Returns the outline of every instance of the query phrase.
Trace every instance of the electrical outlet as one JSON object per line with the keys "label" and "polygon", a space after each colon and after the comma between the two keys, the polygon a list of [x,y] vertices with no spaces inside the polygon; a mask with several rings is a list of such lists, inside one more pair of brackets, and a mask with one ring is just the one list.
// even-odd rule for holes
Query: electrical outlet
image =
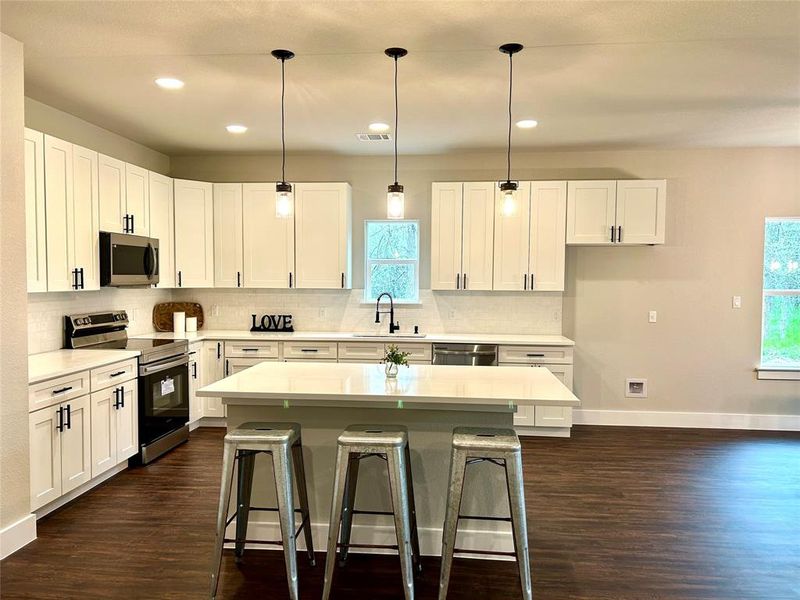
{"label": "electrical outlet", "polygon": [[648,322],[651,323],[656,323],[657,321],[657,311],[653,310],[650,310],[648,316]]}
{"label": "electrical outlet", "polygon": [[742,301],[741,296],[733,296],[732,299],[732,308],[735,309],[741,309],[742,307]]}
{"label": "electrical outlet", "polygon": [[455,320],[456,316],[456,311],[453,309],[449,309],[448,312],[448,320]]}
{"label": "electrical outlet", "polygon": [[218,317],[220,313],[220,309],[219,305],[215,304],[211,306],[211,316]]}
{"label": "electrical outlet", "polygon": [[319,318],[326,318],[327,314],[327,312],[326,307],[320,307],[318,313]]}
{"label": "electrical outlet", "polygon": [[635,398],[647,398],[647,379],[637,378],[626,379],[626,391],[625,396]]}

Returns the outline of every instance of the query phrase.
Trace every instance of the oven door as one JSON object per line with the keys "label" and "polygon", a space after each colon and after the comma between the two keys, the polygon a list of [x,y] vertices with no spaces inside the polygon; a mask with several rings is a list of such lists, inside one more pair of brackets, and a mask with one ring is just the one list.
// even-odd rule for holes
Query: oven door
{"label": "oven door", "polygon": [[159,245],[157,239],[135,235],[100,232],[100,251],[101,285],[106,286],[148,286],[157,284],[159,280]]}
{"label": "oven door", "polygon": [[140,446],[148,445],[159,438],[186,425],[189,420],[189,383],[188,354],[166,359],[154,364],[140,366],[139,379],[139,404]]}

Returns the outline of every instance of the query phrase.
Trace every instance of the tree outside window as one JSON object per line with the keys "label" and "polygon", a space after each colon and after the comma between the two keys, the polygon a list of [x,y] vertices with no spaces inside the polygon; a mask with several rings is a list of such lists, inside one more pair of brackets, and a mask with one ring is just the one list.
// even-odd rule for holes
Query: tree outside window
{"label": "tree outside window", "polygon": [[389,292],[396,302],[414,303],[419,301],[419,224],[416,220],[365,221],[365,301],[373,301],[383,292]]}
{"label": "tree outside window", "polygon": [[800,218],[769,218],[765,224],[765,240],[763,274],[763,305],[761,366],[800,367]]}

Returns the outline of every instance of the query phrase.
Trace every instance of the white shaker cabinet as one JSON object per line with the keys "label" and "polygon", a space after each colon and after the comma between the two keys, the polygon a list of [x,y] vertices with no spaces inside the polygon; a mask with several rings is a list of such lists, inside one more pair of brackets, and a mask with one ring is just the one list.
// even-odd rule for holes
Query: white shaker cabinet
{"label": "white shaker cabinet", "polygon": [[147,170],[137,166],[126,163],[125,187],[126,209],[128,217],[128,232],[140,236],[150,236],[149,177]]}
{"label": "white shaker cabinet", "polygon": [[89,397],[84,396],[61,404],[60,407],[64,409],[63,416],[63,431],[60,432],[61,474],[62,483],[61,492],[65,494],[91,479],[91,427]]}
{"label": "white shaker cabinet", "polygon": [[31,511],[35,510],[56,499],[62,494],[61,461],[61,441],[59,404],[29,413],[30,473],[30,487]]}
{"label": "white shaker cabinet", "polygon": [[[202,374],[201,381],[203,386],[209,385],[225,377],[225,365],[224,346],[223,342],[217,341],[203,341],[201,350],[202,358],[201,357]],[[220,398],[206,397],[198,398],[200,404],[201,416],[208,417],[225,417],[225,408]]]}
{"label": "white shaker cabinet", "polygon": [[134,379],[120,386],[119,401],[115,409],[116,441],[116,462],[119,463],[136,455],[139,451],[138,442],[138,380]]}
{"label": "white shaker cabinet", "polygon": [[567,244],[603,245],[612,243],[612,235],[615,239],[616,209],[616,181],[599,180],[601,181],[568,181],[567,231]]}
{"label": "white shaker cabinet", "polygon": [[492,290],[493,268],[492,256],[494,232],[494,199],[496,182],[469,182],[465,183],[433,183],[432,188],[432,228],[431,265],[432,289],[445,290]]}
{"label": "white shaker cabinet", "polygon": [[99,197],[98,174],[98,153],[73,144],[73,217],[66,229],[72,229],[73,249],[72,259],[73,267],[78,269],[80,290],[98,290],[100,286],[99,259]]}
{"label": "white shaker cabinet", "polygon": [[213,210],[213,188],[211,183],[178,179],[174,179],[175,228],[175,258],[178,287],[214,287]]}
{"label": "white shaker cabinet", "polygon": [[91,413],[91,477],[95,477],[138,453],[138,397],[137,380],[133,379],[122,384],[92,393],[90,397]]}
{"label": "white shaker cabinet", "polygon": [[275,208],[276,198],[275,183],[244,183],[243,188],[243,283],[244,287],[270,288],[289,288],[295,286],[295,219],[277,217]]}
{"label": "white shaker cabinet", "polygon": [[175,224],[174,217],[173,183],[171,178],[152,172],[148,173],[149,188],[150,236],[159,240],[158,258],[159,262],[159,279],[158,288],[175,288],[174,233]]}
{"label": "white shaker cabinet", "polygon": [[616,242],[624,245],[661,244],[665,243],[666,187],[666,180],[619,180],[617,184],[616,207],[615,211],[617,231]]}
{"label": "white shaker cabinet", "polygon": [[26,128],[24,136],[25,194],[26,211],[27,273],[27,286],[28,292],[42,292],[47,291],[47,273],[45,199],[44,135],[40,132]]}
{"label": "white shaker cabinet", "polygon": [[534,291],[563,291],[565,282],[565,255],[566,245],[565,241],[567,190],[566,181],[533,181],[531,185],[528,271],[529,269],[528,289]]}
{"label": "white shaker cabinet", "polygon": [[296,287],[301,288],[334,289],[348,289],[352,288],[351,265],[351,186],[346,183],[299,183],[294,185],[295,203],[295,235]]}
{"label": "white shaker cabinet", "polygon": [[126,163],[100,153],[98,157],[99,167],[99,225],[101,231],[121,233],[128,232],[128,214],[126,202]]}
{"label": "white shaker cabinet", "polygon": [[503,200],[498,188],[495,198],[494,246],[494,263],[493,290],[528,290],[530,225],[530,204],[531,182],[519,182],[519,187],[516,194],[514,211],[509,214],[504,213]]}
{"label": "white shaker cabinet", "polygon": [[203,416],[202,405],[204,399],[197,396],[196,391],[205,384],[203,377],[203,356],[204,342],[194,342],[189,345],[189,361],[188,365],[189,377],[189,407],[190,413],[189,418],[189,422],[195,422]]}
{"label": "white shaker cabinet", "polygon": [[[214,183],[213,188],[214,220],[214,287],[220,288],[225,287],[242,287],[243,259],[243,247],[242,236],[243,232],[242,217],[242,183]],[[263,255],[259,258],[263,261],[270,261],[269,255]]]}

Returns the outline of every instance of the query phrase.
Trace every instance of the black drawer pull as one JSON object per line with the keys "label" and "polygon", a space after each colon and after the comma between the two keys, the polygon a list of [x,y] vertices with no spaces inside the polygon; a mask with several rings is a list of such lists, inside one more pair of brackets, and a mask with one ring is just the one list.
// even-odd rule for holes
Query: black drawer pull
{"label": "black drawer pull", "polygon": [[314,353],[318,352],[318,349],[314,348],[303,348],[302,347],[301,352],[307,352]]}
{"label": "black drawer pull", "polygon": [[122,375],[126,373],[125,369],[124,371],[120,371],[113,373],[110,374],[109,377],[117,377]]}
{"label": "black drawer pull", "polygon": [[528,357],[545,357],[545,354],[543,353],[529,353],[525,355]]}
{"label": "black drawer pull", "polygon": [[260,350],[257,348],[242,348],[240,349],[244,352],[257,352]]}
{"label": "black drawer pull", "polygon": [[62,393],[73,389],[73,386],[68,386],[55,390],[53,390],[52,393],[54,395]]}

